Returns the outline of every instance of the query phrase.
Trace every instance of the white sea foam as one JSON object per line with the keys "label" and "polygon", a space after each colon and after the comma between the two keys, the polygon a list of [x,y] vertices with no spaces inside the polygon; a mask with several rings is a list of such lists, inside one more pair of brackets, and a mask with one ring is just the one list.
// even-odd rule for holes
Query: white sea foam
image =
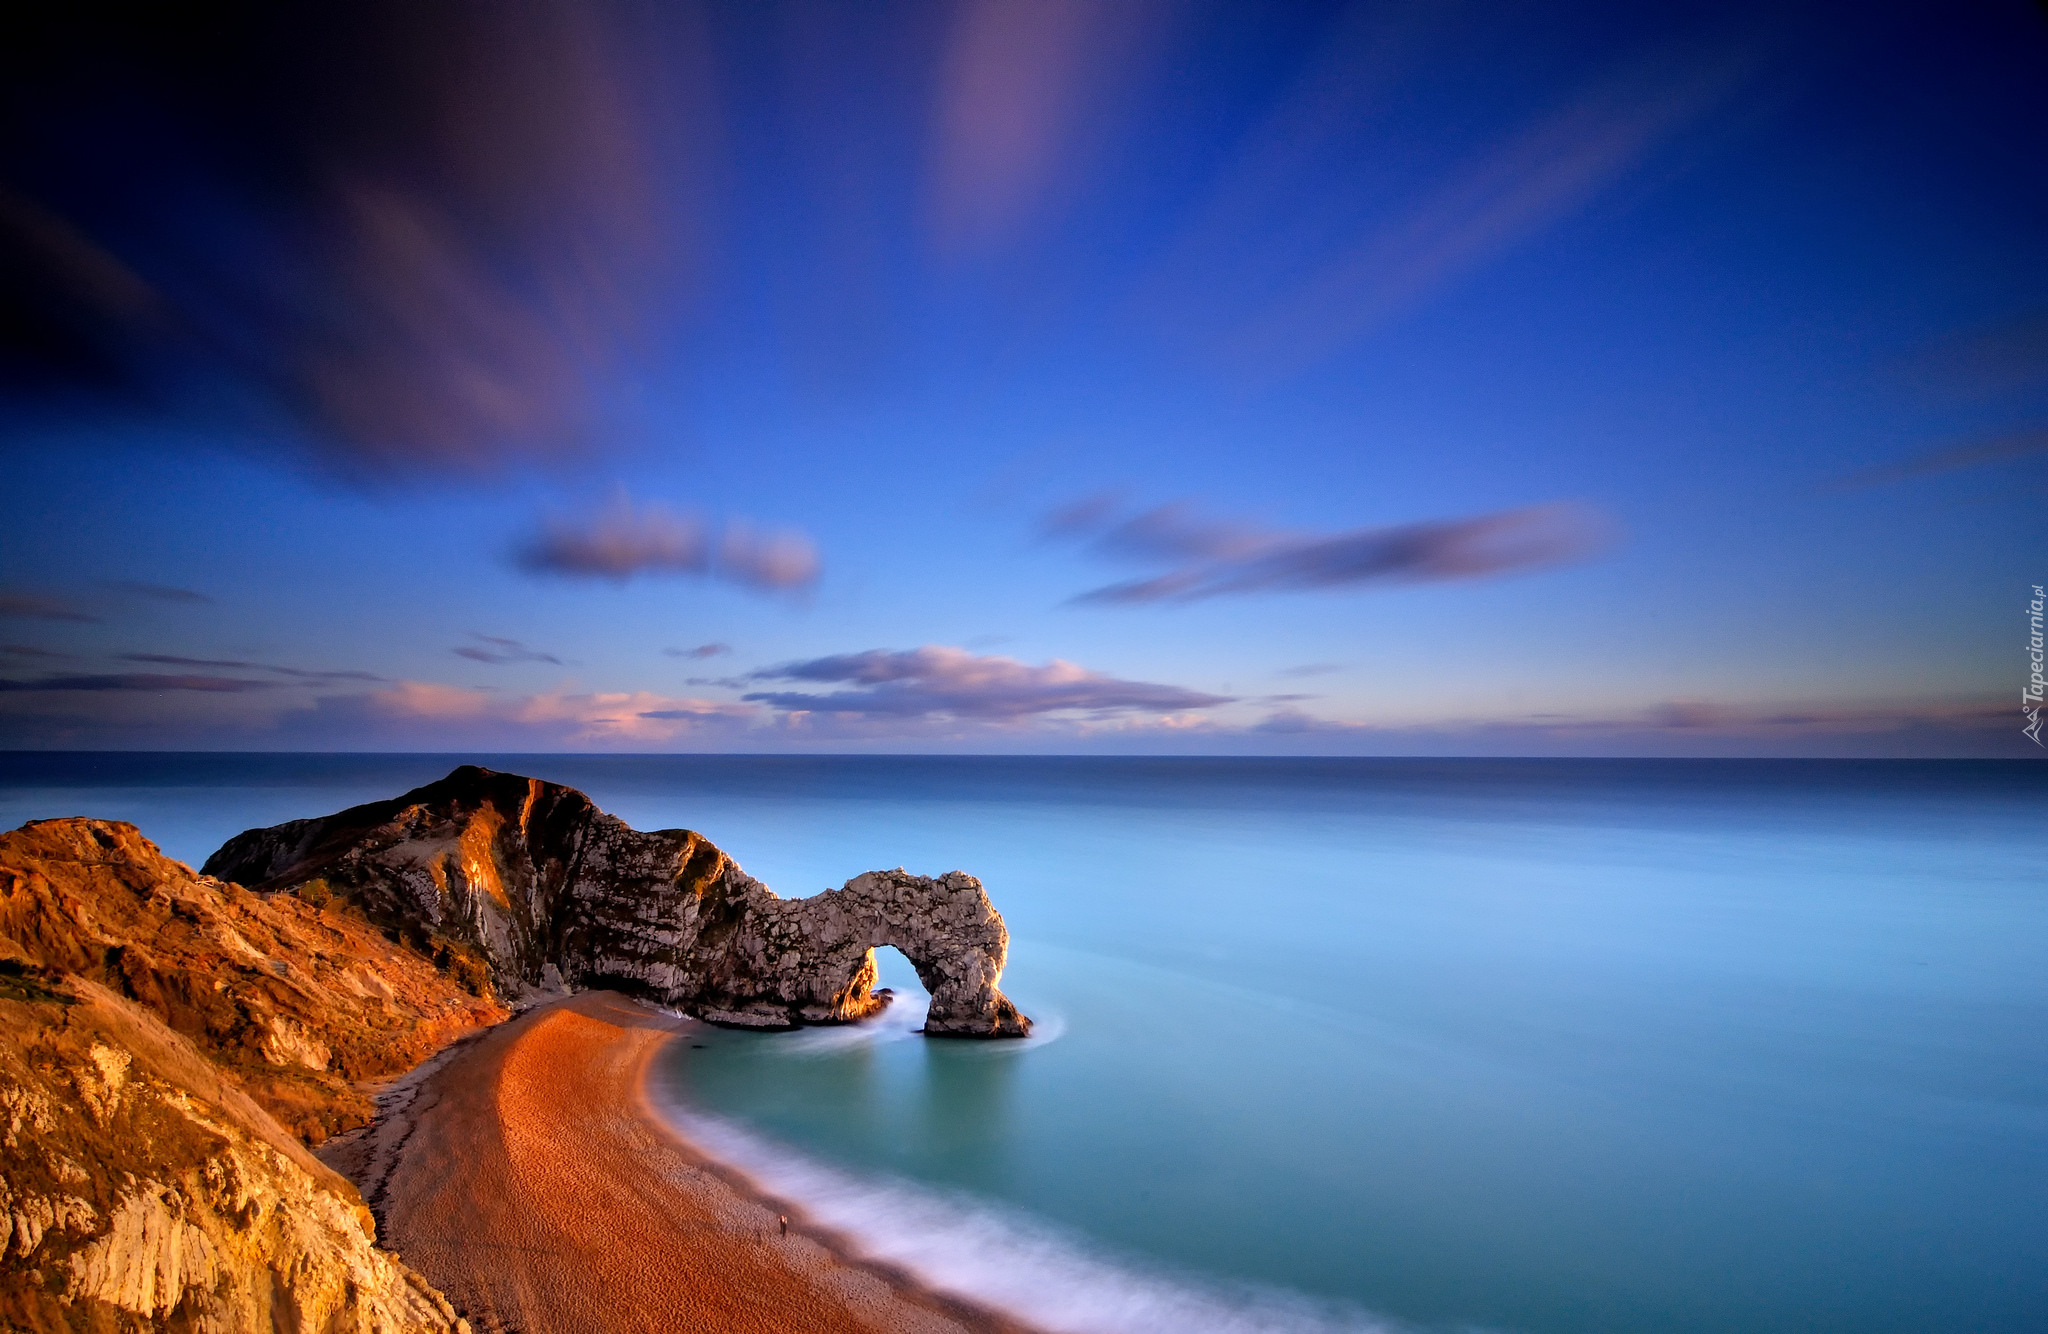
{"label": "white sea foam", "polygon": [[[891,1004],[877,1017],[857,1023],[813,1026],[776,1036],[768,1055],[802,1057],[825,1055],[860,1048],[894,1043],[919,1036],[928,1012],[929,995],[921,991],[897,991]],[[958,1042],[951,1050],[968,1055],[1002,1055],[1031,1050],[1056,1040],[1066,1032],[1065,1018],[1056,1012],[1034,1015],[1031,1036],[994,1043]]]}
{"label": "white sea foam", "polygon": [[819,1162],[723,1118],[672,1103],[663,1109],[692,1141],[775,1196],[790,1201],[873,1260],[903,1268],[931,1288],[995,1308],[1056,1334],[1395,1334],[1407,1327],[1359,1308],[1270,1287],[1214,1281],[1103,1254],[1104,1248],[1078,1232],[985,1199],[894,1178],[863,1176]]}

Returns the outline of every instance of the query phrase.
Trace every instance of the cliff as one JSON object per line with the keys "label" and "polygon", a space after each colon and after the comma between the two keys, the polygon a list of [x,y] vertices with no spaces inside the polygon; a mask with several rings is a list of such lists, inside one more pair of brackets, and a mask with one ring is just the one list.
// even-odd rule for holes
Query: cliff
{"label": "cliff", "polygon": [[[164,855],[130,824],[77,819],[34,821],[0,837],[0,953],[52,972],[86,978],[153,1012],[164,1024],[194,1041],[269,1113],[309,1143],[367,1122],[374,1108],[353,1084],[406,1070],[466,1031],[502,1019],[508,1010],[486,994],[478,995],[338,901],[317,905],[297,895],[262,895],[200,875]],[[471,987],[489,992],[479,967]]]}
{"label": "cliff", "polygon": [[780,899],[699,834],[684,829],[639,832],[600,810],[580,791],[539,780],[463,765],[441,780],[391,800],[239,834],[207,860],[206,873],[264,890],[337,895],[406,940],[440,951],[474,951],[487,961],[494,983],[510,995],[560,984],[616,988],[726,1024],[761,1027],[858,1020],[880,1011],[888,996],[874,992],[873,948],[894,945],[910,960],[932,997],[925,1032],[938,1036],[1013,1037],[1028,1034],[1030,1023],[997,989],[1009,945],[1006,927],[976,878],[956,871],[937,878],[875,870],[809,899]]}
{"label": "cliff", "polygon": [[360,916],[283,897],[270,900],[194,875],[124,824],[76,819],[36,822],[0,837],[0,1327],[27,1331],[150,1330],[467,1331],[445,1300],[395,1257],[376,1248],[373,1219],[352,1186],[314,1159],[293,1132],[312,1139],[365,1121],[371,1107],[348,1081],[403,1069],[455,1034],[503,1016],[502,1006],[464,991],[426,961],[396,947]]}

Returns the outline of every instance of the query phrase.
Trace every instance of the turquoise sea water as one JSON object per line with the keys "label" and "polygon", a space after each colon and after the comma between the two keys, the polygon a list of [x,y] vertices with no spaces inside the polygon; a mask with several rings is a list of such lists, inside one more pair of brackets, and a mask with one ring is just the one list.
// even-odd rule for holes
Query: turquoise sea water
{"label": "turquoise sea water", "polygon": [[[1013,930],[1006,990],[1041,1028],[1024,1044],[941,1043],[918,1038],[915,975],[887,951],[883,973],[904,1000],[878,1025],[777,1035],[720,1032],[677,1052],[658,1077],[686,1126],[776,1190],[938,1282],[1075,1330],[1474,1328],[1521,1331],[2030,1331],[2048,1327],[2048,766],[2018,763],[526,757],[481,761],[577,785],[636,826],[699,828],[780,893],[809,894],[876,866],[979,874]],[[0,824],[53,813],[125,817],[193,863],[240,829],[388,795],[446,772],[455,756],[0,756]]]}

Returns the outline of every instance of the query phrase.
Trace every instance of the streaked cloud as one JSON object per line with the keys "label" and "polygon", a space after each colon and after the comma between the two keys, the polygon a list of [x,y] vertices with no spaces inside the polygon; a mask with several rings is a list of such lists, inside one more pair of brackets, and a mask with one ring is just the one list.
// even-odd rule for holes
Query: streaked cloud
{"label": "streaked cloud", "polygon": [[282,683],[274,681],[190,674],[115,673],[94,674],[53,675],[23,680],[0,680],[0,692],[19,693],[59,692],[64,693],[159,692],[176,691],[229,694],[275,689]]}
{"label": "streaked cloud", "polygon": [[[1761,66],[1760,45],[1705,36],[1616,58],[1543,104],[1487,127],[1485,108],[1474,106],[1475,133],[1458,152],[1419,154],[1399,131],[1401,103],[1417,91],[1403,84],[1417,69],[1450,56],[1440,45],[1464,25],[1443,5],[1362,5],[1336,23],[1325,56],[1304,69],[1298,85],[1250,135],[1182,234],[1164,248],[1143,302],[1151,325],[1177,331],[1227,374],[1255,384],[1270,383],[1316,366],[1566,223],[1655,163],[1665,168],[1682,133],[1725,106]],[[1362,158],[1361,141],[1377,150]]]}
{"label": "streaked cloud", "polygon": [[955,718],[1016,719],[1061,712],[1108,714],[1131,712],[1176,713],[1231,703],[1234,698],[1167,685],[1119,679],[1058,659],[1036,667],[1008,657],[976,655],[958,647],[927,646],[909,651],[874,650],[789,663],[752,673],[751,680],[823,683],[852,687],[823,693],[786,690],[748,693],[742,699],[789,711],[900,717],[947,715]]}
{"label": "streaked cloud", "polygon": [[374,714],[439,723],[487,724],[501,729],[500,734],[544,734],[562,740],[604,743],[669,741],[690,733],[698,724],[743,722],[757,716],[761,710],[743,703],[671,697],[647,691],[583,692],[567,689],[513,698],[488,690],[409,681],[362,698],[361,705]]}
{"label": "streaked cloud", "polygon": [[[1387,584],[1466,580],[1557,564],[1586,556],[1605,543],[1610,527],[1589,507],[1564,503],[1519,508],[1464,518],[1318,534],[1278,532],[1202,515],[1178,502],[1117,519],[1114,510],[1091,510],[1090,551],[1104,558],[1174,567],[1153,576],[1111,584],[1076,596],[1075,603],[1109,605],[1191,602],[1224,595],[1335,590]],[[1068,510],[1057,531],[1073,538],[1089,532]]]}
{"label": "streaked cloud", "polygon": [[44,596],[15,592],[0,591],[0,617],[88,623],[98,621],[98,617],[85,613],[66,603]]}
{"label": "streaked cloud", "polygon": [[209,595],[193,590],[173,586],[137,581],[115,580],[102,582],[104,586],[114,591],[158,601],[186,604],[212,604],[215,600]]}
{"label": "streaked cloud", "polygon": [[686,649],[673,647],[663,648],[662,653],[667,657],[700,660],[732,653],[731,645],[720,642],[710,642]]}
{"label": "streaked cloud", "polygon": [[518,640],[471,632],[471,637],[479,642],[473,645],[456,646],[452,651],[455,655],[475,661],[492,664],[505,664],[535,662],[563,665],[562,660],[555,655],[533,649]]}
{"label": "streaked cloud", "polygon": [[730,521],[716,534],[702,518],[676,512],[656,502],[638,506],[622,494],[602,510],[579,518],[550,518],[516,550],[516,563],[530,573],[606,579],[622,582],[639,575],[692,575],[714,577],[761,593],[799,590],[816,583],[822,567],[813,541],[796,530],[759,530],[743,521]]}
{"label": "streaked cloud", "polygon": [[157,665],[264,671],[306,682],[344,682],[348,681],[379,682],[389,678],[361,670],[334,670],[306,669],[242,660],[199,659],[175,655],[137,653],[118,655],[120,661]]}
{"label": "streaked cloud", "polygon": [[12,657],[43,660],[68,658],[74,656],[30,645],[14,644],[0,644],[0,653]]}
{"label": "streaked cloud", "polygon": [[2048,428],[2036,428],[1943,448],[1890,464],[1857,472],[1841,479],[1836,485],[1843,488],[1882,485],[1945,472],[2015,463],[2048,455]]}
{"label": "streaked cloud", "polygon": [[1076,148],[1088,140],[1088,112],[1111,80],[1128,80],[1133,49],[1142,43],[1144,26],[1162,18],[1162,10],[1134,4],[1106,5],[1087,0],[1040,0],[1020,5],[1001,0],[966,0],[954,7],[940,70],[930,173],[932,222],[941,252],[969,251],[1008,240],[1043,210],[1062,179],[1076,170]]}
{"label": "streaked cloud", "polygon": [[1639,753],[1639,741],[1684,745],[1691,741],[1730,745],[1759,744],[1764,753],[1780,753],[1802,741],[1919,736],[1990,739],[2019,734],[2017,708],[1979,700],[1915,699],[1844,704],[1837,702],[1741,702],[1699,698],[1675,698],[1634,709],[1608,713],[1548,712],[1472,716],[1396,724],[1317,716],[1293,707],[1277,709],[1247,730],[1254,734],[1364,739],[1375,736],[1397,751],[1403,738],[1464,736],[1508,743],[1507,753],[1529,753],[1528,743],[1557,741],[1622,742],[1624,753]]}
{"label": "streaked cloud", "polygon": [[1922,736],[1994,739],[2020,735],[2018,708],[1974,699],[1928,699],[1848,703],[1828,701],[1735,702],[1700,697],[1664,700],[1639,711],[1600,716],[1560,715],[1543,718],[1497,718],[1481,724],[1484,730],[1505,735],[1600,736],[1659,735],[1681,742],[1687,739],[1766,743],[1766,750],[1805,740],[1819,742],[1833,738]]}
{"label": "streaked cloud", "polygon": [[822,571],[815,545],[808,536],[794,530],[757,530],[742,521],[730,521],[718,543],[714,573],[729,581],[763,591],[803,588],[814,584]]}
{"label": "streaked cloud", "polygon": [[23,280],[4,296],[11,336],[0,375],[19,392],[93,396],[104,408],[195,420],[366,484],[586,457],[595,438],[597,386],[629,368],[686,303],[699,223],[693,211],[715,121],[695,59],[704,49],[697,10],[544,0],[518,10],[377,3],[199,27],[167,13],[51,14],[18,37],[8,65],[16,97],[37,114],[11,122],[19,140],[0,193],[0,248]]}

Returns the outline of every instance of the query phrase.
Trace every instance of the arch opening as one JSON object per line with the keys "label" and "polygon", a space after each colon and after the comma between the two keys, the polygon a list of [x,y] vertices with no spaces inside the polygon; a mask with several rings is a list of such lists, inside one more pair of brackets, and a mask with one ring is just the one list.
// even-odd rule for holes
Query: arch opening
{"label": "arch opening", "polygon": [[877,968],[876,990],[889,989],[898,998],[904,1000],[916,999],[920,1004],[928,1002],[930,993],[921,981],[913,964],[900,949],[892,945],[882,945],[873,948],[873,954]]}

